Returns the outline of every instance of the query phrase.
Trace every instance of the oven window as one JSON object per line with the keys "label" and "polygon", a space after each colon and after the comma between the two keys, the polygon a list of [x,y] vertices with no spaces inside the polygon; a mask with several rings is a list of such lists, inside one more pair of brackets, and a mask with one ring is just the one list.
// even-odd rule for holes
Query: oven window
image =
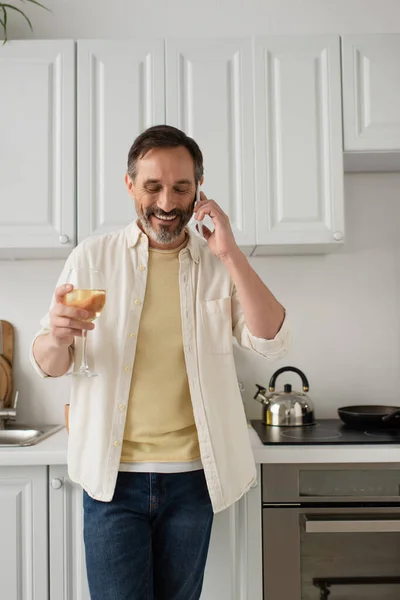
{"label": "oven window", "polygon": [[358,514],[357,512],[336,514],[327,512],[323,514],[307,513],[299,515],[300,524],[301,600],[390,600],[400,600],[400,513],[380,512]]}

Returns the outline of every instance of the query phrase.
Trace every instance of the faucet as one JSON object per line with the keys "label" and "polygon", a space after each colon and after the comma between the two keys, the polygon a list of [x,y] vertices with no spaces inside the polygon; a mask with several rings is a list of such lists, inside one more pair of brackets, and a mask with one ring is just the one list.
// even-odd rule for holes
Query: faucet
{"label": "faucet", "polygon": [[16,391],[14,399],[12,406],[8,408],[0,407],[0,430],[5,430],[5,421],[11,420],[15,421],[17,413],[17,405],[19,393],[20,392]]}

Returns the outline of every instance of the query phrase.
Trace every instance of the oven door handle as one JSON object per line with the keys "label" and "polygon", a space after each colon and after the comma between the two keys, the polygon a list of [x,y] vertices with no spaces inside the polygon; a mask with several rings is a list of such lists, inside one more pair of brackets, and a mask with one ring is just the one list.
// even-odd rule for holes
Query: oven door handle
{"label": "oven door handle", "polygon": [[400,532],[400,520],[379,519],[375,520],[308,520],[306,516],[305,525],[305,529],[306,533],[375,533],[396,532]]}

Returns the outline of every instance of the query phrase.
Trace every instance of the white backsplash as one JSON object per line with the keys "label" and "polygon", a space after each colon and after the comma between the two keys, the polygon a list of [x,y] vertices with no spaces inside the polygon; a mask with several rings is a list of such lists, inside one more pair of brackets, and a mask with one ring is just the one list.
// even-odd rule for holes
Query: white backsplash
{"label": "white backsplash", "polygon": [[[345,177],[347,214],[346,247],[336,254],[324,256],[292,256],[249,259],[252,265],[287,309],[294,333],[294,347],[283,361],[268,363],[246,351],[235,350],[239,378],[245,386],[244,398],[248,415],[255,418],[260,414],[261,406],[253,400],[256,382],[267,386],[271,374],[280,367],[291,364],[305,371],[310,383],[310,397],[314,400],[318,417],[335,416],[336,407],[350,403],[378,403],[400,404],[400,238],[398,232],[400,220],[400,174],[352,174]],[[0,317],[13,323],[16,329],[15,378],[20,394],[19,421],[54,423],[63,422],[63,404],[68,401],[69,383],[67,378],[41,380],[30,367],[28,357],[30,342],[49,303],[54,286],[62,266],[61,260],[0,262]],[[278,378],[277,388],[288,380],[299,390],[300,382],[296,375],[289,374]]]}

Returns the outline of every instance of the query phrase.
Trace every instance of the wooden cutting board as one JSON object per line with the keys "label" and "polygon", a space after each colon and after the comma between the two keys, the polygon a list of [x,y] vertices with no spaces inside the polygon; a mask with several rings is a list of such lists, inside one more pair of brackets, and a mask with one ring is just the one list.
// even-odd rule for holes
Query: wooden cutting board
{"label": "wooden cutting board", "polygon": [[13,390],[13,374],[12,370],[14,355],[14,327],[8,322],[0,319],[0,404],[6,408],[11,406]]}
{"label": "wooden cutting board", "polygon": [[2,337],[2,351],[0,342],[0,352],[6,359],[9,363],[11,367],[13,366],[14,350],[14,329],[12,325],[8,322],[4,320],[0,320],[0,326],[2,333],[2,335],[0,331],[0,341]]}
{"label": "wooden cutting board", "polygon": [[3,357],[5,356],[0,355],[0,406],[6,408],[11,406],[12,397],[13,389],[13,376],[11,367],[8,361]]}

